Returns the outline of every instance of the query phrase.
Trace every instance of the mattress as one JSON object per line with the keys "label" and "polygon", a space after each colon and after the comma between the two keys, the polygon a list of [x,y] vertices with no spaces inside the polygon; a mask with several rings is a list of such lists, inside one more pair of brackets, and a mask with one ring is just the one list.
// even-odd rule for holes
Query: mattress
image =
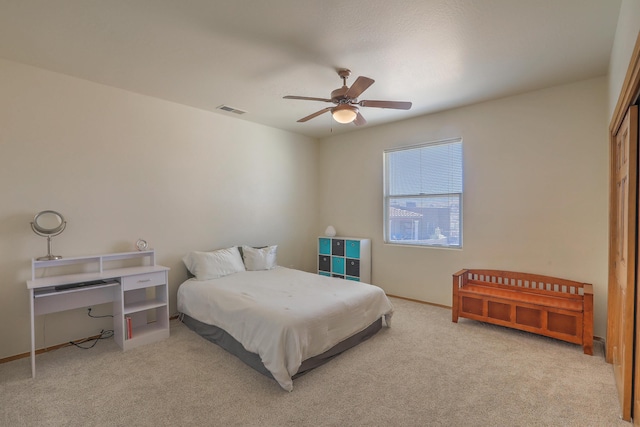
{"label": "mattress", "polygon": [[298,372],[304,361],[324,353],[346,339],[363,331],[383,316],[388,327],[394,309],[381,288],[367,284],[322,276],[282,267],[270,270],[254,271],[244,271],[220,278],[201,281],[189,279],[178,288],[178,310],[201,323],[218,327],[223,330],[242,345],[244,349],[259,356],[261,362],[283,389],[290,391],[294,388],[292,379]]}

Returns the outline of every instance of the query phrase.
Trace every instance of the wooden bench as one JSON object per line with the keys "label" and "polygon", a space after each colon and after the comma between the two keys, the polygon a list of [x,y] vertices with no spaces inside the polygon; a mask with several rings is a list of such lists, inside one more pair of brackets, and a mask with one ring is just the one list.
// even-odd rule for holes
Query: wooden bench
{"label": "wooden bench", "polygon": [[591,284],[583,283],[552,277],[533,274],[483,269],[463,269],[453,275],[453,296],[452,321],[457,323],[459,317],[467,318],[534,333],[582,345],[585,354],[593,355],[593,289]]}

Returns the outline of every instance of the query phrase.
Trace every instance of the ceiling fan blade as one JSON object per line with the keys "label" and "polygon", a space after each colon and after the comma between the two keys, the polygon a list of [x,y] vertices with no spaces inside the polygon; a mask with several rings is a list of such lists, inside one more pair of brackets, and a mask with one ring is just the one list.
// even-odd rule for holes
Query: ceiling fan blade
{"label": "ceiling fan blade", "polygon": [[357,104],[363,107],[368,107],[385,108],[394,109],[409,110],[412,106],[412,102],[389,101],[365,100],[361,101]]}
{"label": "ceiling fan blade", "polygon": [[366,124],[367,122],[362,115],[358,112],[353,122],[356,126],[360,126]]}
{"label": "ceiling fan blade", "polygon": [[329,102],[333,102],[331,99],[323,98],[310,97],[298,96],[285,96],[282,98],[287,99],[307,100]]}
{"label": "ceiling fan blade", "polygon": [[356,98],[368,88],[375,82],[374,80],[363,76],[359,76],[347,91],[344,96],[348,98]]}
{"label": "ceiling fan blade", "polygon": [[299,122],[305,122],[320,115],[329,111],[333,108],[331,107],[327,107],[310,115],[305,117],[298,120],[296,121]]}

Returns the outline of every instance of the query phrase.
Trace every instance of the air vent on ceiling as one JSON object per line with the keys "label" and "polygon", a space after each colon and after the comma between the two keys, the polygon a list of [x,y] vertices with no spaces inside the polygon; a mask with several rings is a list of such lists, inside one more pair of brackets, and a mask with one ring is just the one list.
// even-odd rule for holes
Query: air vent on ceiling
{"label": "air vent on ceiling", "polygon": [[244,114],[247,112],[242,110],[241,110],[225,105],[221,105],[216,108],[229,112],[231,112],[237,114]]}

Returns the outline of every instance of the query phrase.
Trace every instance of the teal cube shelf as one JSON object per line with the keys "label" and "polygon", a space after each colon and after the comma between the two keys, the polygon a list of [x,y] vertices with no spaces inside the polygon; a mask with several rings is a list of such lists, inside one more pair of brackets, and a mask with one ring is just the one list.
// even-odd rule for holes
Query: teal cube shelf
{"label": "teal cube shelf", "polygon": [[322,255],[331,255],[331,239],[327,238],[319,238],[319,254]]}
{"label": "teal cube shelf", "polygon": [[360,257],[360,249],[361,245],[360,241],[352,240],[346,240],[346,255],[348,258],[352,258],[359,259]]}
{"label": "teal cube shelf", "polygon": [[338,274],[343,275],[345,272],[345,261],[344,257],[332,256],[332,261],[331,259],[332,265],[332,272]]}
{"label": "teal cube shelf", "polygon": [[367,283],[371,283],[371,243],[370,239],[342,237],[318,237],[318,274],[336,278]]}

